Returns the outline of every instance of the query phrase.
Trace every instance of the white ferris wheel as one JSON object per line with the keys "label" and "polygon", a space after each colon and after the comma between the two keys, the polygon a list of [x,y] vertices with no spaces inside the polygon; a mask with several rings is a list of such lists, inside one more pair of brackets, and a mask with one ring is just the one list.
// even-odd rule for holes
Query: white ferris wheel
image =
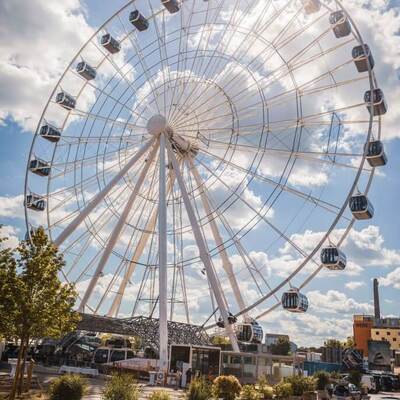
{"label": "white ferris wheel", "polygon": [[[41,224],[66,257],[63,279],[75,283],[80,292],[79,311],[110,316],[146,315],[160,319],[160,358],[165,357],[167,320],[176,320],[222,330],[229,336],[235,350],[238,341],[261,341],[263,332],[258,322],[279,307],[292,312],[307,312],[308,303],[303,289],[320,271],[328,271],[330,279],[346,267],[346,257],[340,249],[355,220],[372,218],[373,210],[368,194],[375,168],[387,163],[381,140],[381,117],[388,109],[375,77],[373,52],[363,40],[354,22],[339,0],[132,0],[107,20],[74,57],[54,89],[41,116],[29,155],[25,188],[25,208],[28,233]],[[306,230],[319,233],[308,243],[298,239]]]}

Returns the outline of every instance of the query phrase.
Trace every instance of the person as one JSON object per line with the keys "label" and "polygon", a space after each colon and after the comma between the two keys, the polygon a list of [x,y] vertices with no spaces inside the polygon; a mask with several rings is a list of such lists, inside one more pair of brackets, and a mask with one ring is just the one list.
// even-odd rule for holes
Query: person
{"label": "person", "polygon": [[189,386],[191,381],[192,373],[192,371],[190,367],[186,372],[186,385]]}
{"label": "person", "polygon": [[182,376],[182,371],[178,368],[176,372],[176,384],[177,388],[181,388]]}

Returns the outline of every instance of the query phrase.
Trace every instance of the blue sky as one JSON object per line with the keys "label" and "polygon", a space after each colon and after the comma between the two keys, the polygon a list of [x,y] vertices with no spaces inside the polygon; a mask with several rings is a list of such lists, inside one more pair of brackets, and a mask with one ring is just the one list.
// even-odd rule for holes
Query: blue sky
{"label": "blue sky", "polygon": [[[329,274],[323,274],[312,282],[305,291],[310,294],[312,306],[307,316],[295,316],[274,312],[262,321],[267,331],[288,333],[300,344],[320,343],[327,337],[337,336],[342,338],[351,334],[351,314],[371,311],[372,279],[376,277],[381,279],[381,308],[384,315],[397,315],[400,301],[400,212],[398,207],[400,192],[400,131],[399,127],[400,117],[400,83],[395,73],[400,67],[400,47],[399,32],[400,28],[399,5],[397,1],[383,1],[351,0],[349,4],[349,10],[373,49],[377,61],[376,74],[389,100],[389,113],[384,117],[382,134],[389,163],[375,178],[369,196],[375,207],[375,219],[365,222],[357,222],[346,246],[347,257],[357,265],[353,274],[340,276]],[[123,5],[125,1],[115,0],[100,5],[96,0],[66,0],[57,5],[41,0],[33,0],[31,9],[26,9],[24,0],[4,0],[0,5],[0,33],[10,35],[10,43],[0,44],[0,168],[2,172],[0,185],[0,221],[11,238],[11,244],[25,235],[25,226],[22,214],[22,195],[24,188],[27,159],[33,136],[33,132],[46,101],[63,70],[79,48],[92,32]],[[312,227],[305,226],[297,232],[299,242],[311,240],[311,234],[323,226],[314,221]],[[260,236],[256,231],[247,245],[251,251],[259,251],[261,246]],[[291,255],[281,250],[268,258],[271,265]],[[334,189],[345,185],[345,176],[341,174],[343,182],[329,181],[330,191],[335,198]],[[45,30],[30,13],[38,13],[47,18]],[[280,281],[279,273],[273,266],[265,265],[276,281]],[[263,188],[255,185],[251,187],[254,193],[262,192]],[[198,286],[196,293],[205,294],[206,288]],[[202,317],[208,313],[197,310],[200,323]]]}

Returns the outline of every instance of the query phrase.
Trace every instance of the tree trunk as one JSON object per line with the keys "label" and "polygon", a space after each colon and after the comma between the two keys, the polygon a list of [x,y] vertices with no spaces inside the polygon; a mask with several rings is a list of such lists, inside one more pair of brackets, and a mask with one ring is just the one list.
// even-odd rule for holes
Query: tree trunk
{"label": "tree trunk", "polygon": [[28,347],[29,345],[29,338],[28,338],[24,341],[23,348],[22,365],[20,371],[20,376],[18,384],[18,389],[17,391],[18,395],[21,395],[23,388],[24,379],[25,373],[26,360]]}
{"label": "tree trunk", "polygon": [[25,340],[21,339],[21,344],[18,353],[17,363],[15,373],[11,390],[9,398],[9,400],[13,400],[15,399],[18,381],[18,379],[20,372],[20,367],[23,350],[22,342]]}
{"label": "tree trunk", "polygon": [[35,364],[33,359],[31,359],[28,370],[28,374],[27,379],[26,386],[24,390],[24,392],[29,392],[31,387],[32,377],[34,365]]}

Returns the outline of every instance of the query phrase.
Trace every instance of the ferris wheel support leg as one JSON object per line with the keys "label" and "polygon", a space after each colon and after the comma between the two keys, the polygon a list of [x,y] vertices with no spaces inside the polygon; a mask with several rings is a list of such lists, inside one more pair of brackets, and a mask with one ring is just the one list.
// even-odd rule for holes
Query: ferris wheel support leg
{"label": "ferris wheel support leg", "polygon": [[165,146],[165,135],[163,132],[160,137],[160,153],[159,176],[159,200],[158,219],[159,241],[158,245],[159,249],[159,350],[160,370],[163,372],[167,372],[168,366],[168,338],[167,315],[167,238],[167,210],[166,177]]}
{"label": "ferris wheel support leg", "polygon": [[[204,209],[208,217],[207,217],[209,222],[216,246],[220,249],[220,255],[222,262],[223,267],[227,275],[232,289],[237,303],[240,309],[241,310],[246,308],[245,303],[243,298],[235,275],[234,276],[233,266],[226,251],[222,237],[220,233],[216,222],[213,217],[213,213],[210,206],[209,200],[204,190],[200,190],[200,195]],[[196,167],[193,162],[193,159],[188,157],[188,162],[192,173],[198,186],[202,188],[203,181]],[[244,314],[244,319],[248,321],[249,317],[248,314]]]}
{"label": "ferris wheel support leg", "polygon": [[169,159],[171,160],[175,173],[187,214],[188,215],[199,252],[200,257],[205,267],[207,275],[219,309],[224,322],[226,331],[230,339],[234,351],[238,352],[239,348],[236,336],[232,325],[229,323],[228,318],[229,314],[226,305],[226,301],[223,295],[218,278],[213,268],[207,247],[190,200],[186,187],[181,174],[178,168],[178,163],[176,159],[170,143],[167,140],[166,145],[168,151]]}
{"label": "ferris wheel support leg", "polygon": [[[112,317],[117,315],[119,311],[123,296],[127,285],[132,276],[135,271],[136,267],[138,261],[142,255],[145,247],[148,241],[151,236],[151,232],[153,232],[157,222],[158,214],[158,206],[154,211],[142,235],[133,255],[128,268],[119,287],[119,288],[108,313],[107,312],[107,316]],[[175,176],[171,173],[168,185],[167,196],[171,193],[174,184]]]}
{"label": "ferris wheel support leg", "polygon": [[54,243],[56,246],[60,246],[78,227],[82,222],[100,203],[104,198],[110,191],[118,182],[133,166],[145,153],[150,147],[156,139],[152,139],[145,144],[129,161],[112,180],[104,187],[102,191],[97,194],[89,203],[84,210],[82,210],[79,214],[64,230],[55,240]]}
{"label": "ferris wheel support leg", "polygon": [[83,312],[87,302],[88,301],[99,278],[124,227],[133,204],[142,185],[158,149],[158,146],[155,145],[152,150],[131,194],[118,221],[114,228],[112,233],[103,252],[102,256],[98,264],[95,272],[84,294],[79,307],[79,311]]}

